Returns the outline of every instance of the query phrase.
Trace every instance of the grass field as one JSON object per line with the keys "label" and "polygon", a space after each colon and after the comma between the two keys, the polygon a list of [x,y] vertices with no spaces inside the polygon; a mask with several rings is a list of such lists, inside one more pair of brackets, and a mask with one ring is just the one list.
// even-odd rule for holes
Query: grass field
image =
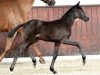
{"label": "grass field", "polygon": [[[82,61],[80,58],[79,59],[71,60],[64,60],[66,59],[60,60],[56,60],[55,67],[55,71],[56,69],[57,73],[56,75],[100,75],[100,59],[87,59],[87,62],[85,66],[83,66]],[[50,73],[49,67],[51,62],[51,58],[50,60],[46,60],[46,64],[41,64],[38,62],[37,61],[37,65],[35,69],[34,69],[33,65],[31,61],[22,62],[18,61],[16,65],[14,70],[13,75],[54,75],[51,71]],[[10,62],[4,62],[0,63],[0,75],[11,75],[9,69],[9,68],[11,64]]]}

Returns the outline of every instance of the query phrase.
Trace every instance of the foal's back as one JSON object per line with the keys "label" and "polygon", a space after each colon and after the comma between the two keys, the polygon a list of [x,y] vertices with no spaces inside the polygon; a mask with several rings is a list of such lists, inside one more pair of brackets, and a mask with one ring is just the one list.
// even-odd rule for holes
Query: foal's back
{"label": "foal's back", "polygon": [[53,41],[60,40],[64,38],[68,38],[69,37],[71,32],[70,33],[70,28],[67,29],[66,25],[59,19],[60,20],[49,21],[49,22],[38,20],[32,20],[26,23],[25,27],[24,27],[26,31],[26,34],[27,32],[29,36],[29,34],[33,35],[30,33],[33,33],[36,37],[36,35],[40,35],[37,37],[42,40],[49,41]]}

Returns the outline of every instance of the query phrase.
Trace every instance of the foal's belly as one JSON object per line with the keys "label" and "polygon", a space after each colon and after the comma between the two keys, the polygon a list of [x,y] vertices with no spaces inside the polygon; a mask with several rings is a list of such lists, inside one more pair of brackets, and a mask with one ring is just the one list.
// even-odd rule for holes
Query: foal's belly
{"label": "foal's belly", "polygon": [[52,34],[48,37],[52,38],[50,39],[61,40],[65,38],[68,38],[70,36],[70,32],[64,31],[58,31],[60,32],[56,32]]}
{"label": "foal's belly", "polygon": [[70,34],[71,33],[57,33],[55,34],[38,34],[38,38],[41,40],[52,42],[59,40],[59,41],[66,38],[69,38]]}

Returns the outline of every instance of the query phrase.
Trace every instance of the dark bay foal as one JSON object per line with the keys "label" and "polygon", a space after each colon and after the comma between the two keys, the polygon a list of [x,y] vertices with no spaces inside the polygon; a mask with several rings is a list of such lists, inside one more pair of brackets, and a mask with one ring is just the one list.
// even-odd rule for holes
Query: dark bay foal
{"label": "dark bay foal", "polygon": [[14,58],[12,66],[10,68],[12,72],[13,70],[15,65],[17,60],[16,60],[23,50],[27,49],[30,45],[35,43],[39,40],[45,40],[43,41],[53,42],[55,43],[53,57],[50,68],[51,71],[55,74],[56,72],[54,68],[54,64],[58,54],[59,48],[62,42],[62,44],[72,45],[78,47],[82,56],[83,61],[84,65],[86,61],[86,57],[82,49],[82,47],[80,43],[76,41],[70,40],[69,38],[71,34],[71,29],[75,19],[78,18],[85,21],[86,23],[89,19],[89,18],[85,13],[81,7],[79,5],[80,2],[78,3],[68,10],[60,19],[52,21],[46,22],[47,21],[35,20],[31,20],[23,24],[16,27],[12,30],[9,32],[8,37],[12,37],[17,30],[21,27],[23,28],[24,38],[19,47],[17,48],[18,52],[17,56]]}

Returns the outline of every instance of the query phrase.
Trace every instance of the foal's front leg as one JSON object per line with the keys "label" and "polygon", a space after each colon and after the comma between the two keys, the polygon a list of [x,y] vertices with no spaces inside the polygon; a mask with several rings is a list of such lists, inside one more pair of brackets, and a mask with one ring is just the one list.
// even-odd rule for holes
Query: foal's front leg
{"label": "foal's front leg", "polygon": [[53,54],[53,58],[50,66],[50,70],[55,74],[57,73],[54,69],[54,64],[58,54],[59,48],[61,43],[59,42],[55,42],[54,53]]}
{"label": "foal's front leg", "polygon": [[62,42],[64,44],[72,45],[78,47],[82,56],[83,62],[84,66],[86,62],[86,57],[82,49],[82,47],[80,43],[69,39],[63,39]]}

